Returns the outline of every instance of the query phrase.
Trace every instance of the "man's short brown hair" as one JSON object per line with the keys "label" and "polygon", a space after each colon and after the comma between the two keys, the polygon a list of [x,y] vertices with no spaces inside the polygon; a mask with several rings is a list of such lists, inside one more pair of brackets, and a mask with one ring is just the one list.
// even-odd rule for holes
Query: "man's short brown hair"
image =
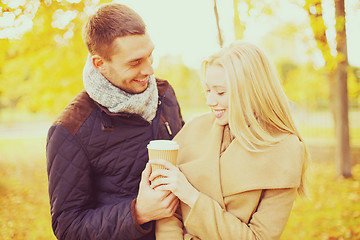
{"label": "man's short brown hair", "polygon": [[146,31],[146,26],[142,19],[135,11],[124,5],[113,3],[101,5],[96,12],[96,13],[89,17],[83,28],[83,39],[91,55],[98,54],[106,60],[110,61],[113,53],[113,49],[112,45],[114,40],[118,37],[123,37],[129,35],[143,35]]}

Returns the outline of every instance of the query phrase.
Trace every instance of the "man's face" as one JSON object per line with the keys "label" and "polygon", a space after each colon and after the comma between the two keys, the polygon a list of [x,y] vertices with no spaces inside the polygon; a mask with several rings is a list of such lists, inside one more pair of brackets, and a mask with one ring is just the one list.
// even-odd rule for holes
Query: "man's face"
{"label": "man's face", "polygon": [[148,34],[142,35],[131,35],[114,39],[113,47],[114,53],[111,57],[111,61],[103,60],[104,64],[102,69],[100,72],[114,85],[129,93],[135,94],[145,91],[148,85],[150,75],[154,73],[152,66],[153,60],[152,53],[154,49],[154,46]]}

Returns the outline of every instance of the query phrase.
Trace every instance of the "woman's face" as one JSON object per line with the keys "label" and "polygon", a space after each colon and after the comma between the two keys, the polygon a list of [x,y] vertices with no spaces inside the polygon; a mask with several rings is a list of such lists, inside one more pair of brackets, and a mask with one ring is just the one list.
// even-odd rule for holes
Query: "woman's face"
{"label": "woman's face", "polygon": [[216,123],[220,125],[225,125],[229,123],[229,95],[227,86],[225,78],[225,72],[222,66],[216,65],[208,65],[206,72],[205,84],[206,96],[207,99],[206,103],[210,108],[214,114],[216,118]]}

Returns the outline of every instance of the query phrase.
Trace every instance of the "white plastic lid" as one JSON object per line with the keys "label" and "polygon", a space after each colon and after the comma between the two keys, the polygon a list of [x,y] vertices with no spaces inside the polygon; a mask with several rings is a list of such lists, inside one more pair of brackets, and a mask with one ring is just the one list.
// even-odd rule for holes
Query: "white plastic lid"
{"label": "white plastic lid", "polygon": [[150,142],[147,146],[148,149],[161,150],[178,150],[179,148],[179,146],[176,141],[168,140],[152,140],[154,141],[150,141]]}

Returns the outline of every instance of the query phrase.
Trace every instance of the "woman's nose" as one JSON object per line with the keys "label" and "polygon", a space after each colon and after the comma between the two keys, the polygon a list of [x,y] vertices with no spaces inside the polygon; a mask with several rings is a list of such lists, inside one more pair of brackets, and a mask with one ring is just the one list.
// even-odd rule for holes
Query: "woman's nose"
{"label": "woman's nose", "polygon": [[212,94],[211,92],[207,94],[206,99],[206,104],[210,107],[216,106],[217,104],[216,98],[213,93]]}

